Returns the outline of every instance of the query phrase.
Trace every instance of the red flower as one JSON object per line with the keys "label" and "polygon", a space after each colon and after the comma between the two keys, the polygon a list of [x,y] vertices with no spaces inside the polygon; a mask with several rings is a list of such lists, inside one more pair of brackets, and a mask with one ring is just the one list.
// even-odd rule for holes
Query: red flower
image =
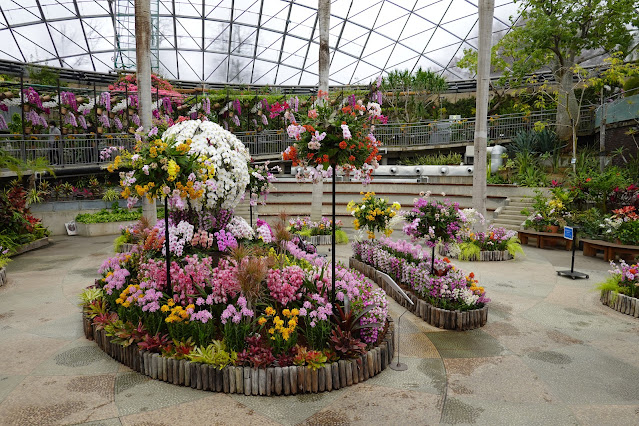
{"label": "red flower", "polygon": [[344,149],[346,149],[347,145],[348,144],[344,141],[342,141],[339,143],[339,147],[343,150]]}
{"label": "red flower", "polygon": [[591,178],[588,178],[584,181],[586,182],[590,182],[591,180]]}

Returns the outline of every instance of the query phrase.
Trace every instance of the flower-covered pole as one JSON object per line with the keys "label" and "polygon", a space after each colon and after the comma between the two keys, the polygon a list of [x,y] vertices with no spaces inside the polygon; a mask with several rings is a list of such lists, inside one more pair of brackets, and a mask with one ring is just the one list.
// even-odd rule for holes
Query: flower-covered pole
{"label": "flower-covered pole", "polygon": [[334,306],[336,297],[335,287],[336,277],[336,210],[336,166],[334,163],[332,166],[332,234],[331,246],[332,260],[332,279],[331,298],[331,302]]}
{"label": "flower-covered pole", "polygon": [[168,193],[165,197],[165,217],[164,222],[165,234],[166,270],[166,274],[167,288],[171,289],[170,261],[171,263],[170,256],[169,231],[169,218],[168,201],[169,197]]}

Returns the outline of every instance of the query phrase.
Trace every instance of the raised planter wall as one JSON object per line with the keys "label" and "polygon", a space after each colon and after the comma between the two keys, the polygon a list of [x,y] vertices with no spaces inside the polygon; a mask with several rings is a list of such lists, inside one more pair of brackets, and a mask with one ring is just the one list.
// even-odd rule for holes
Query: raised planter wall
{"label": "raised planter wall", "polygon": [[93,223],[84,223],[76,222],[77,232],[78,230],[78,235],[91,237],[92,236],[117,235],[121,234],[121,228],[124,227],[134,225],[138,221],[121,221],[119,222]]}
{"label": "raised planter wall", "polygon": [[479,309],[467,311],[451,311],[438,308],[421,299],[410,290],[403,290],[413,302],[412,305],[398,292],[389,284],[384,276],[378,273],[375,268],[352,257],[349,260],[349,267],[356,269],[375,282],[391,297],[402,306],[412,313],[421,318],[429,324],[433,326],[445,329],[461,331],[469,330],[479,328],[486,324],[488,316],[488,309],[487,305]]}
{"label": "raised planter wall", "polygon": [[622,294],[616,294],[616,298],[614,292],[610,291],[605,291],[607,292],[603,292],[600,299],[603,304],[608,306],[613,309],[624,314],[639,318],[639,299]]}
{"label": "raised planter wall", "polygon": [[[31,204],[30,209],[31,213],[42,221],[43,225],[49,229],[52,235],[67,235],[66,229],[64,224],[73,221],[78,214],[95,213],[102,209],[111,207],[112,202],[107,202],[100,200],[75,200],[73,201],[58,201],[35,204]],[[121,208],[126,208],[126,200],[120,200],[118,203]]]}
{"label": "raised planter wall", "polygon": [[4,286],[8,281],[5,267],[1,268],[0,269],[0,287]]}
{"label": "raised planter wall", "polygon": [[48,237],[43,238],[39,239],[26,244],[24,244],[18,247],[15,252],[11,253],[10,257],[11,256],[16,256],[42,247],[51,243]]}
{"label": "raised planter wall", "polygon": [[335,390],[365,381],[383,371],[390,363],[393,357],[394,343],[394,326],[391,317],[385,337],[379,345],[356,359],[344,360],[327,364],[316,370],[303,366],[273,367],[262,369],[239,366],[228,366],[222,369],[205,364],[163,357],[159,354],[138,350],[136,345],[125,347],[111,342],[111,338],[106,335],[104,330],[96,330],[87,316],[83,314],[83,327],[86,338],[94,341],[105,353],[133,370],[157,380],[205,391],[266,396],[314,393]]}

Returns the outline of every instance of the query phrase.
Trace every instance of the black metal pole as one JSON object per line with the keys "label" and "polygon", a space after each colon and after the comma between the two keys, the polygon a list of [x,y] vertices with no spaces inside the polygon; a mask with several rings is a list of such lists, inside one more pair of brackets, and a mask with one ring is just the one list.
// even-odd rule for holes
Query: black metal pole
{"label": "black metal pole", "polygon": [[168,194],[165,197],[165,240],[166,262],[166,272],[167,288],[171,288],[170,264],[169,236],[169,221],[168,198]]}
{"label": "black metal pole", "polygon": [[575,254],[577,241],[576,234],[577,236],[576,227],[574,227],[573,230],[572,249],[571,271],[572,274],[574,271]]}
{"label": "black metal pole", "polygon": [[435,271],[434,269],[435,253],[435,246],[432,247],[432,252],[431,257],[432,255],[431,262],[431,269],[430,274],[433,275],[434,275]]}
{"label": "black metal pole", "polygon": [[331,248],[332,256],[332,281],[331,302],[334,306],[336,297],[335,283],[336,281],[336,225],[335,227],[336,219],[336,166],[334,163],[332,166],[332,234]]}
{"label": "black metal pole", "polygon": [[[250,218],[250,226],[253,227],[253,207],[251,203],[251,200],[249,200]],[[249,198],[250,196],[250,191],[249,193]]]}

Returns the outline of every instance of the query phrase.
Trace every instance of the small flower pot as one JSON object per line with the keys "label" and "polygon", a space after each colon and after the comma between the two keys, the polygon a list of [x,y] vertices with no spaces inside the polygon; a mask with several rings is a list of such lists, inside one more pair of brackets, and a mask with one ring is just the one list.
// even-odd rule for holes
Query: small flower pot
{"label": "small flower pot", "polygon": [[41,96],[43,97],[41,98],[43,102],[47,102],[51,100],[51,96],[49,95],[43,95],[45,96]]}
{"label": "small flower pot", "polygon": [[130,116],[134,115],[135,111],[134,109],[130,108],[128,108],[128,115]]}
{"label": "small flower pot", "polygon": [[109,112],[109,117],[110,119],[114,119],[115,117],[115,113],[111,112]]}
{"label": "small flower pot", "polygon": [[25,112],[29,112],[31,108],[30,105],[27,104],[23,104],[22,107],[23,107],[23,111]]}
{"label": "small flower pot", "polygon": [[105,129],[101,126],[99,127],[97,127],[97,133],[99,134],[103,134],[104,130]]}
{"label": "small flower pot", "polygon": [[557,225],[549,225],[548,228],[548,232],[557,233],[559,233],[559,226]]}
{"label": "small flower pot", "polygon": [[101,107],[97,107],[96,110],[97,115],[102,115],[103,111],[103,108]]}
{"label": "small flower pot", "polygon": [[3,93],[4,96],[8,99],[14,98],[12,97],[14,96],[13,92],[9,91],[7,91]]}
{"label": "small flower pot", "polygon": [[61,115],[66,115],[68,111],[66,107],[61,107],[60,111]]}
{"label": "small flower pot", "polygon": [[62,134],[64,135],[68,134],[68,129],[66,128],[62,128],[61,131]]}
{"label": "small flower pot", "polygon": [[133,127],[129,127],[128,130],[129,133],[134,134],[135,132],[135,128]]}
{"label": "small flower pot", "polygon": [[32,130],[32,127],[25,127],[24,129],[24,133],[27,134],[31,134]]}
{"label": "small flower pot", "polygon": [[79,104],[83,103],[85,99],[83,98],[85,97],[80,96],[76,98],[76,102]]}

